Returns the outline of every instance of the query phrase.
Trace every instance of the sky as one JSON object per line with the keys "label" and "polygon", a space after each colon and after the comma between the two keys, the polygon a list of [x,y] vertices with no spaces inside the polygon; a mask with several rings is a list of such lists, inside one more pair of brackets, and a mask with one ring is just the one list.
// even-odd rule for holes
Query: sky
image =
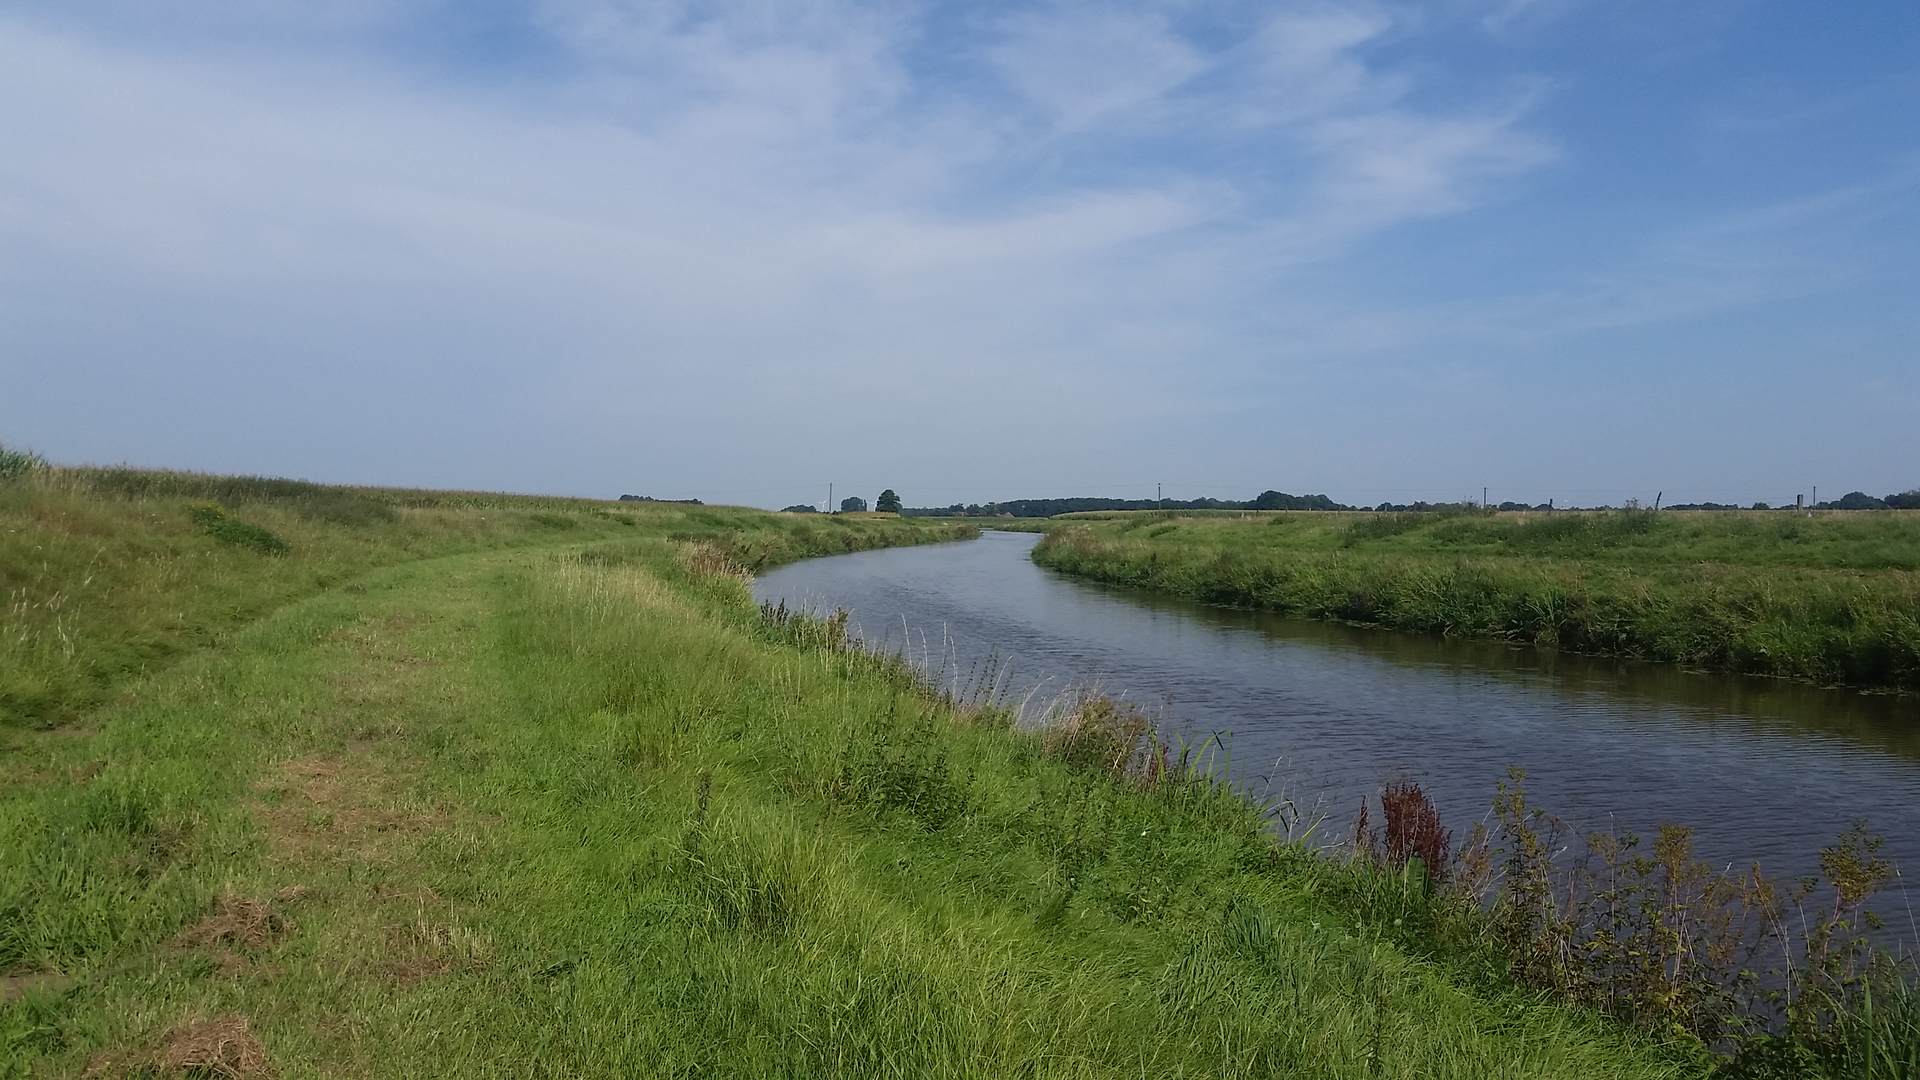
{"label": "sky", "polygon": [[1907,0],[1670,3],[1665,0],[1430,0],[1420,3],[993,4],[587,0],[0,0],[0,440],[64,463],[126,463],[322,480],[606,496],[627,493],[775,507],[895,487],[910,506],[1055,496],[1248,498],[1267,487],[1360,503],[1490,496],[1494,502],[1753,501],[1920,488],[1920,5]]}

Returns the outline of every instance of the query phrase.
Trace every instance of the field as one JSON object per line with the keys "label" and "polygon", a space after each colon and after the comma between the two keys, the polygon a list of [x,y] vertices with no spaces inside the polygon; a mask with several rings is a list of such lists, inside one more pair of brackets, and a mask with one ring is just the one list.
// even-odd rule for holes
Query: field
{"label": "field", "polygon": [[1049,521],[1035,561],[1070,573],[1216,603],[1424,632],[1477,637],[1874,689],[1920,690],[1920,515],[1898,511],[1824,514],[1618,511],[1502,514],[1283,513],[1194,517],[1145,513]]}
{"label": "field", "polygon": [[[951,1076],[1682,1077],[1711,1075],[1728,1061],[1666,1013],[1630,1026],[1545,989],[1466,936],[1500,926],[1531,931],[1532,907],[1492,924],[1443,898],[1389,823],[1385,861],[1327,859],[1106,703],[1083,701],[1039,728],[1018,728],[990,704],[934,698],[900,663],[845,648],[835,624],[753,607],[746,568],[817,553],[963,537],[965,528],[883,519],[825,520],[738,510],[303,485],[171,474],[39,469],[0,486],[0,567],[8,576],[6,711],[0,747],[0,1075],[443,1076]],[[1741,1075],[1899,1076],[1920,1054],[1912,1001],[1882,1002],[1872,1024],[1822,1014],[1826,1042],[1789,1041]],[[1449,910],[1471,933],[1435,935]]]}

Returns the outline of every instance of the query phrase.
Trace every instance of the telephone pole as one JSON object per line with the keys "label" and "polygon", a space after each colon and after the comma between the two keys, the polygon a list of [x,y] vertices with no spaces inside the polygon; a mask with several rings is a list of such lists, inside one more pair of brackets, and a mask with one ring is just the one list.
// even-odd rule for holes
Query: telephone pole
{"label": "telephone pole", "polygon": [[1164,511],[1164,500],[1162,492],[1162,484],[1156,481],[1156,501],[1158,508]]}
{"label": "telephone pole", "polygon": [[825,512],[830,514],[834,512],[833,495],[833,482],[830,482],[829,489],[829,498],[825,508]]}

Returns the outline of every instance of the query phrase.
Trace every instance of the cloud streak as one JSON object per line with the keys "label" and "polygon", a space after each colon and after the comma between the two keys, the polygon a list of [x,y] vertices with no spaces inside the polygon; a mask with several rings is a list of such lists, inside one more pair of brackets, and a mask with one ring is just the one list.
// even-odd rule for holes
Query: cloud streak
{"label": "cloud streak", "polygon": [[[1454,73],[1432,94],[1433,63],[1398,60],[1428,27],[1387,6],[1110,10],[1064,4],[1003,17],[912,6],[549,2],[515,9],[512,56],[465,69],[407,61],[433,9],[364,5],[319,18],[306,5],[180,6],[167,46],[139,46],[127,28],[158,17],[121,6],[99,21],[0,14],[0,254],[0,347],[17,395],[0,420],[13,426],[133,387],[173,384],[195,438],[133,407],[53,453],[361,479],[611,491],[638,469],[707,490],[867,468],[878,442],[918,475],[997,469],[1012,483],[1036,454],[1058,461],[1062,479],[1095,471],[1112,426],[1232,412],[1244,381],[1432,338],[1585,332],[1604,322],[1550,283],[1500,302],[1517,315],[1433,319],[1433,307],[1380,293],[1330,295],[1329,284],[1396,229],[1475,215],[1563,161],[1561,142],[1539,121],[1544,79]],[[1676,280],[1607,295],[1608,307],[1685,309],[1737,302],[1686,283],[1740,275],[1667,258]],[[1031,441],[956,468],[950,447],[984,426]],[[194,406],[263,418],[279,437],[209,424]],[[364,404],[386,393],[415,400],[424,430],[401,430],[405,413]],[[331,45],[318,54],[288,43],[322,28]]]}

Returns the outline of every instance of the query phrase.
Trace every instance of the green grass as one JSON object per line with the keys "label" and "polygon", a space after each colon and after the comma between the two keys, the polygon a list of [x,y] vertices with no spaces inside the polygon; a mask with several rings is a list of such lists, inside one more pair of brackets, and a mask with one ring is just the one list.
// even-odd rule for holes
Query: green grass
{"label": "green grass", "polygon": [[1554,514],[1276,514],[1230,519],[1141,514],[1095,521],[1053,522],[1034,559],[1064,572],[1216,603],[1433,633],[1496,638],[1551,647],[1861,687],[1920,690],[1920,515],[1898,512],[1848,514],[1565,512]]}
{"label": "green grass", "polygon": [[126,678],[161,667],[193,649],[221,646],[232,631],[293,600],[341,584],[373,568],[429,557],[531,545],[578,544],[644,535],[724,539],[734,560],[755,567],[804,555],[973,534],[970,528],[875,519],[833,526],[735,508],[666,506],[482,493],[331,487],[291,480],[128,469],[70,469],[41,467],[0,483],[0,729],[58,726],[105,700]]}
{"label": "green grass", "polygon": [[[75,474],[5,496],[6,567],[43,608],[57,579],[74,599],[55,603],[82,679],[39,668],[49,704],[0,733],[0,1072],[409,1076],[980,1076],[1671,1077],[1705,1075],[1709,1061],[1405,946],[1342,899],[1340,869],[1271,836],[1259,809],[1197,776],[1116,783],[1083,731],[1021,733],[995,713],[961,714],[930,698],[895,664],[836,647],[810,623],[770,623],[754,609],[738,562],[954,536],[952,529],[889,521],[817,524],[750,511],[481,498],[466,506],[416,493],[273,491],[209,480],[137,486]],[[195,525],[189,508],[208,499],[287,542],[284,555],[224,542]],[[151,662],[129,665],[125,637],[165,642]],[[307,511],[365,499],[394,513]]]}

